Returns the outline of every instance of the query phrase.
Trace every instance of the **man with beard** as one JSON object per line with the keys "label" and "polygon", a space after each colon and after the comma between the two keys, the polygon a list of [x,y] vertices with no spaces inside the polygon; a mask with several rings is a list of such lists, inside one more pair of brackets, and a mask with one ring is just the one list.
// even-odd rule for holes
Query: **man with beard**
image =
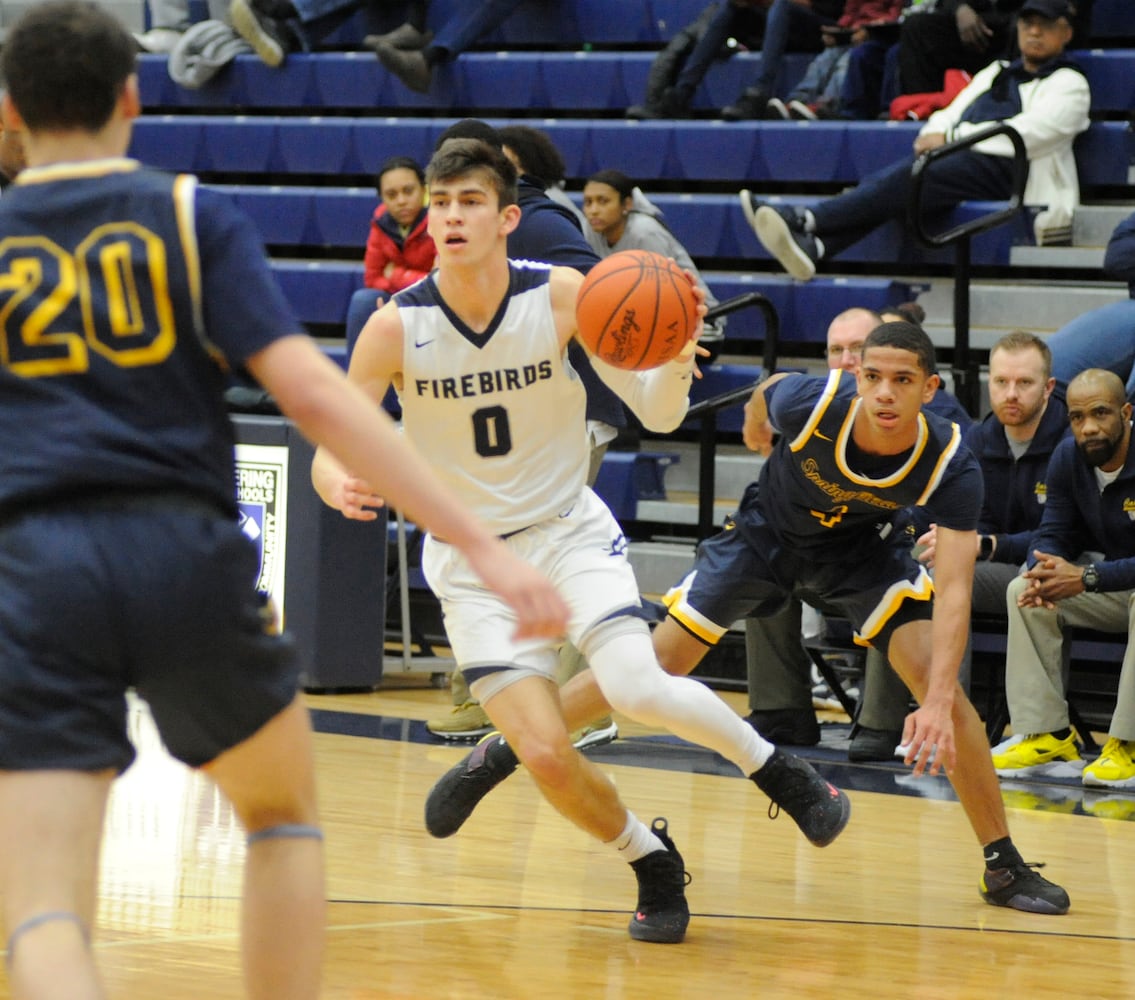
{"label": "man with beard", "polygon": [[1132,406],[1126,400],[1124,383],[1113,372],[1090,368],[1070,381],[1066,400],[1072,436],[1057,447],[1050,462],[1044,516],[1030,543],[1031,553],[1024,573],[1010,584],[1007,593],[1009,623],[1006,674],[1006,694],[1014,736],[993,750],[994,769],[1003,777],[1077,775],[1090,787],[1135,787],[1135,650],[1129,643],[1121,668],[1116,707],[1103,751],[1097,760],[1085,767],[1072,733],[1064,687],[1068,654],[1066,630],[1070,626],[1083,626],[1102,631],[1131,633],[1135,599],[1135,454],[1130,447]]}

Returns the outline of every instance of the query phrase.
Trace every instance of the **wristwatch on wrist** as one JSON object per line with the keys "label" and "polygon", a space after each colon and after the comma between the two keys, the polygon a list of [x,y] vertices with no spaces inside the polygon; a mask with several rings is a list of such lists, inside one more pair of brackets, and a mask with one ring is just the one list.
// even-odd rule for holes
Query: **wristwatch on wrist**
{"label": "wristwatch on wrist", "polygon": [[979,541],[979,561],[987,561],[991,559],[994,552],[995,542],[994,536],[988,535],[981,535]]}
{"label": "wristwatch on wrist", "polygon": [[1099,571],[1094,564],[1090,564],[1084,568],[1082,575],[1082,583],[1085,591],[1093,593],[1098,591],[1100,583]]}

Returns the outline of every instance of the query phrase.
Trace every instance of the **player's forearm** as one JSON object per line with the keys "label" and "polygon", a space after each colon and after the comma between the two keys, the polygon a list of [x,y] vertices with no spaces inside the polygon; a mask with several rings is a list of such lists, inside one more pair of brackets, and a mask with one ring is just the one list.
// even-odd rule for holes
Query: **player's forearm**
{"label": "player's forearm", "polygon": [[932,627],[932,640],[933,646],[927,694],[927,700],[953,700],[958,682],[958,673],[970,632],[970,595],[967,590],[956,594],[941,592],[936,593]]}
{"label": "player's forearm", "polygon": [[628,371],[616,368],[592,355],[590,359],[596,372],[607,385],[623,399],[647,429],[659,433],[665,433],[676,429],[685,417],[689,407],[689,394],[694,366],[694,357],[692,352],[688,358],[674,360],[649,371]]}

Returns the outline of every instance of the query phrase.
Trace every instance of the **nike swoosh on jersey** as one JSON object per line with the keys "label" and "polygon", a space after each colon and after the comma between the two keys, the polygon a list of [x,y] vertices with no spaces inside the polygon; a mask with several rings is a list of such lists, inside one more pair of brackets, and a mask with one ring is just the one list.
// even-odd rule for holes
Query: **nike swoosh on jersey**
{"label": "nike swoosh on jersey", "polygon": [[419,342],[419,341],[415,339],[414,345],[417,349],[428,345],[434,342],[434,338],[427,339],[429,340]]}

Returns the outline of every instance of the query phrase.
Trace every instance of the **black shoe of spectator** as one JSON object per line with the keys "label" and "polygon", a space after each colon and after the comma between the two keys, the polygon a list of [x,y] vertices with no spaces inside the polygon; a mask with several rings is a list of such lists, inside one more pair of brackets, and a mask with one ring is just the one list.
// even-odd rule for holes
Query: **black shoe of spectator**
{"label": "black shoe of spectator", "polygon": [[433,33],[429,31],[422,32],[410,23],[405,23],[389,32],[379,35],[367,35],[363,40],[363,45],[373,50],[379,43],[384,44],[396,49],[410,51],[417,51],[425,48],[433,40]]}
{"label": "black shoe of spectator", "polygon": [[727,106],[721,110],[721,117],[728,121],[734,121],[763,119],[769,116],[769,95],[756,88],[747,88],[740,96],[735,103]]}
{"label": "black shoe of spectator", "polygon": [[398,49],[384,42],[379,41],[370,46],[386,70],[396,76],[410,89],[423,94],[428,92],[432,82],[433,68],[421,51],[406,51]]}
{"label": "black shoe of spectator", "polygon": [[807,281],[814,277],[821,252],[814,235],[805,232],[802,216],[792,207],[779,208],[760,204],[746,189],[741,194],[742,208],[759,241],[769,254],[782,265],[792,277],[802,281]]}
{"label": "black shoe of spectator", "polygon": [[849,746],[848,759],[853,762],[887,761],[895,759],[895,749],[901,740],[901,732],[874,729],[862,726],[858,726],[852,736]]}
{"label": "black shoe of spectator", "polygon": [[644,104],[631,106],[625,113],[626,118],[634,120],[681,119],[690,118],[689,98],[685,96],[672,87],[667,87],[656,101],[647,100]]}
{"label": "black shoe of spectator", "polygon": [[233,28],[253,49],[259,58],[269,66],[278,67],[284,62],[287,53],[297,48],[294,37],[284,21],[265,13],[255,0],[232,0],[229,9],[229,15]]}
{"label": "black shoe of spectator", "polygon": [[796,746],[813,746],[819,743],[821,738],[820,727],[812,709],[779,709],[777,710],[754,710],[745,719],[762,737],[772,743]]}

